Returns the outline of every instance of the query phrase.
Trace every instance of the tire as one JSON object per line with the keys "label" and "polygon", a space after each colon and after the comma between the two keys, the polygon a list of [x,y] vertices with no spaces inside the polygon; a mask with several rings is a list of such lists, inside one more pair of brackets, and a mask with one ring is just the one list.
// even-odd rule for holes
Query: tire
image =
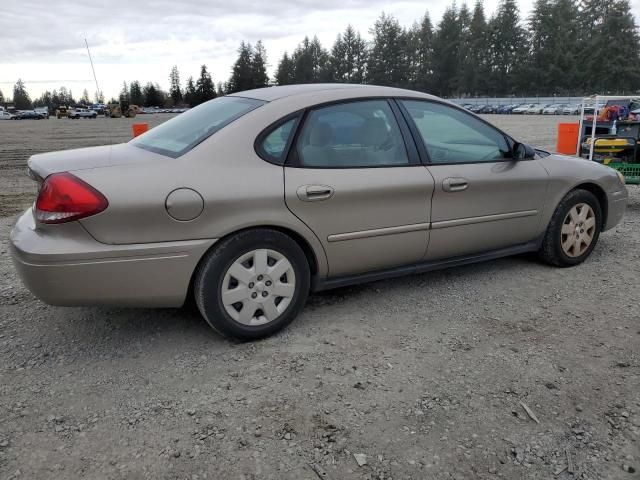
{"label": "tire", "polygon": [[[284,233],[269,229],[256,229],[241,232],[222,241],[202,259],[195,273],[194,296],[200,313],[211,327],[224,336],[243,341],[254,340],[269,336],[282,329],[292,322],[304,307],[310,289],[310,273],[309,264],[304,252],[296,242]],[[269,273],[277,275],[286,268],[277,278],[270,277]],[[223,292],[226,292],[227,299],[223,301]],[[230,304],[237,297],[239,302]],[[278,264],[278,270],[271,270]],[[287,296],[277,296],[278,292]]]}
{"label": "tire", "polygon": [[602,227],[603,216],[599,201],[591,192],[577,188],[567,194],[558,205],[547,228],[538,256],[545,262],[558,267],[568,267],[580,264],[590,255],[597,243]]}

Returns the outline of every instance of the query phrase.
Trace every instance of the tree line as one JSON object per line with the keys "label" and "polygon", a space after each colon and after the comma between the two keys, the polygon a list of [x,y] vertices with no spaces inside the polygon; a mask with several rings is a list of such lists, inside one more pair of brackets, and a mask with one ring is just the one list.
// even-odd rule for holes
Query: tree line
{"label": "tree line", "polygon": [[[406,88],[432,93],[444,97],[501,96],[533,96],[635,93],[640,91],[640,43],[638,29],[628,0],[537,0],[528,18],[522,19],[516,0],[501,0],[495,13],[487,19],[481,0],[477,0],[472,10],[464,3],[459,7],[454,3],[447,8],[435,27],[428,13],[409,27],[403,27],[394,16],[382,13],[369,31],[371,39],[367,40],[349,24],[327,50],[316,37],[306,37],[290,52],[285,52],[279,60],[272,80],[267,73],[267,52],[260,40],[254,45],[242,41],[228,81],[215,83],[206,65],[202,65],[197,78],[189,77],[183,88],[177,66],[172,67],[169,77],[169,90],[165,91],[156,83],[124,82],[119,98],[141,106],[194,106],[221,95],[271,85],[324,82],[365,83]],[[20,79],[14,87],[13,102],[18,109],[42,106],[72,105],[77,103],[71,92],[64,87],[44,94],[32,102],[23,83]],[[80,102],[89,103],[88,94],[85,89]],[[102,95],[96,93],[95,102],[104,103]],[[5,101],[0,90],[0,104]]]}

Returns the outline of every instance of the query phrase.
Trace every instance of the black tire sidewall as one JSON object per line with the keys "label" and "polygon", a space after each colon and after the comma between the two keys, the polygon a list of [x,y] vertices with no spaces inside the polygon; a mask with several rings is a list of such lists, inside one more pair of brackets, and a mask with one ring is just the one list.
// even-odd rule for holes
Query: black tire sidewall
{"label": "black tire sidewall", "polygon": [[[560,266],[573,266],[581,263],[590,255],[597,244],[602,227],[603,217],[602,210],[599,201],[591,192],[584,190],[574,190],[565,197],[558,206],[552,220],[552,223],[547,233],[551,238],[545,241],[552,241],[553,254],[557,262]],[[593,209],[596,219],[595,233],[592,242],[584,253],[577,257],[571,257],[566,254],[562,247],[562,228],[565,219],[570,210],[576,205],[582,203],[586,203]]]}
{"label": "black tire sidewall", "polygon": [[[194,287],[194,293],[199,310],[209,325],[224,336],[243,341],[264,338],[284,328],[294,320],[303,308],[309,292],[310,282],[310,274],[307,258],[296,242],[283,233],[268,229],[260,229],[242,232],[224,240],[203,258],[198,270]],[[226,311],[221,296],[224,277],[231,265],[242,255],[256,249],[268,249],[276,251],[285,256],[292,265],[296,278],[296,288],[293,298],[284,313],[276,320],[265,325],[255,326],[244,325],[234,320]]]}

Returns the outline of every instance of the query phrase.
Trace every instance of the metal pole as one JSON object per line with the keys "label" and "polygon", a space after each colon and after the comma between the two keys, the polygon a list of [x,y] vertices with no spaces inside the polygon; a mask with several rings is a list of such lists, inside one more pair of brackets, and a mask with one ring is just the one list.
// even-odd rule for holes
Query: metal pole
{"label": "metal pole", "polygon": [[583,127],[584,109],[584,101],[585,99],[583,97],[581,104],[580,116],[579,125],[578,139],[576,152],[576,156],[580,156],[581,150],[581,143]]}
{"label": "metal pole", "polygon": [[590,162],[593,158],[593,155],[595,140],[597,121],[597,116],[599,100],[599,96],[597,94],[595,97],[595,101],[593,118],[592,127],[591,140],[589,156]]}

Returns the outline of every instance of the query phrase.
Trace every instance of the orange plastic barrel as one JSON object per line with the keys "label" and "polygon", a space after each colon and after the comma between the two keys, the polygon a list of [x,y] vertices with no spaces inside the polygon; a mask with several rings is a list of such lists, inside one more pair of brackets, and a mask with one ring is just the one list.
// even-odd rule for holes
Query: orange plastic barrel
{"label": "orange plastic barrel", "polygon": [[577,150],[579,131],[579,123],[558,123],[558,134],[556,152],[569,155],[575,155]]}
{"label": "orange plastic barrel", "polygon": [[133,136],[136,137],[147,131],[148,131],[148,123],[136,123],[132,125]]}

